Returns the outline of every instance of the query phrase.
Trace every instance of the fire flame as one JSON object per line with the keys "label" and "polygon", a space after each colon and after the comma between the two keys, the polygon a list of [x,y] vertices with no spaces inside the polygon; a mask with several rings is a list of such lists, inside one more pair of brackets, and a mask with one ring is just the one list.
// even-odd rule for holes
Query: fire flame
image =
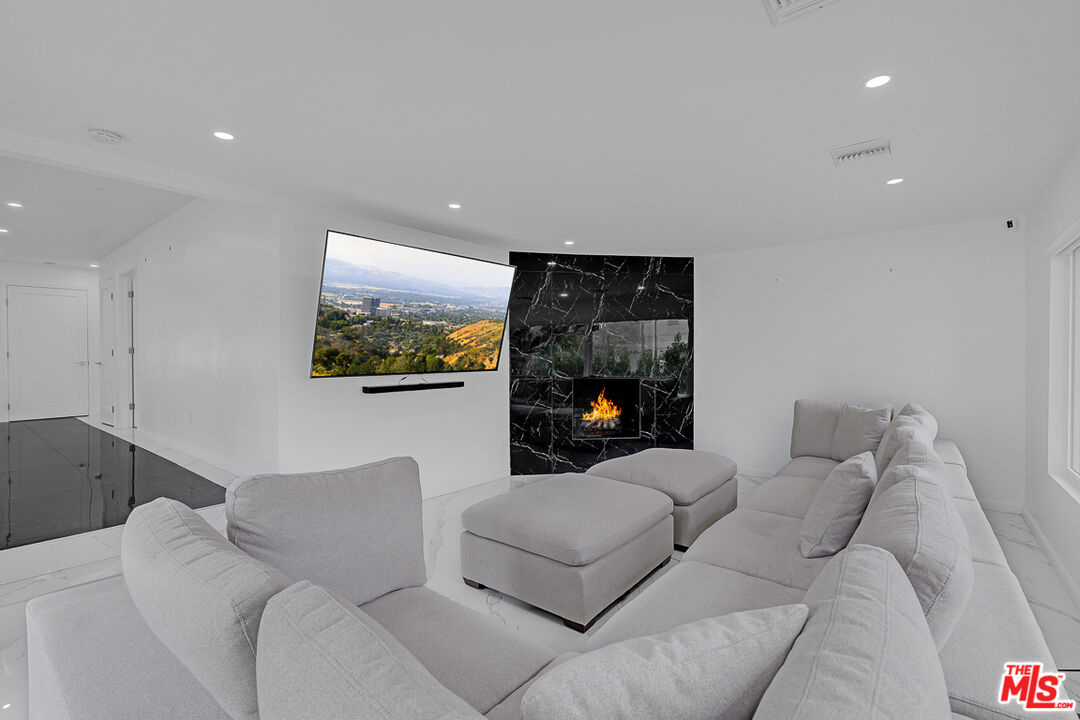
{"label": "fire flame", "polygon": [[601,392],[597,400],[589,402],[593,409],[591,412],[583,413],[582,420],[592,422],[615,419],[621,416],[622,409],[605,397],[606,388],[602,388]]}

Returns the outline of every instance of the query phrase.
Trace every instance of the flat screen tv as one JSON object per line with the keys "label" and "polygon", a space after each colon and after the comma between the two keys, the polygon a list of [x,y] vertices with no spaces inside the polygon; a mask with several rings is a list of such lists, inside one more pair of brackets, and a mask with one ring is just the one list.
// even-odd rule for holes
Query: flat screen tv
{"label": "flat screen tv", "polygon": [[514,270],[512,266],[380,241],[328,230],[326,241],[310,377],[365,376],[498,370],[498,366]]}

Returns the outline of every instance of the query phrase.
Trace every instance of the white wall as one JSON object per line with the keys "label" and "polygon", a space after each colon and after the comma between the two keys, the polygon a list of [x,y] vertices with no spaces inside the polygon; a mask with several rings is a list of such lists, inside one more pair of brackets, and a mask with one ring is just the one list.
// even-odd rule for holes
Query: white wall
{"label": "white wall", "polygon": [[1024,249],[1023,229],[1006,231],[1003,218],[993,219],[696,258],[695,447],[728,453],[745,469],[773,473],[787,461],[794,398],[923,403],[939,419],[942,436],[955,440],[965,456],[974,488],[984,504],[1019,508],[1024,498]]}
{"label": "white wall", "polygon": [[[87,323],[90,367],[89,410],[93,415],[100,404],[100,389],[99,366],[94,363],[100,360],[99,276],[96,270],[13,262],[0,262],[0,292],[5,300],[8,295],[8,286],[15,285],[85,290],[87,294]],[[8,347],[7,311],[0,313],[0,415],[7,421],[9,396],[7,355]]]}
{"label": "white wall", "polygon": [[278,219],[275,211],[235,203],[193,200],[105,258],[100,272],[103,280],[134,269],[136,278],[135,377],[136,418],[139,429],[235,472],[273,471],[277,466],[278,392]]}
{"label": "white wall", "polygon": [[1037,530],[1049,543],[1063,564],[1058,567],[1068,573],[1075,593],[1080,577],[1080,554],[1075,551],[1080,545],[1080,504],[1053,479],[1048,470],[1050,262],[1045,249],[1080,216],[1080,143],[1067,157],[1028,215],[1026,268],[1027,272],[1026,323],[1027,378],[1026,397],[1027,408],[1026,509]]}
{"label": "white wall", "polygon": [[498,372],[427,376],[431,379],[462,379],[465,388],[367,396],[360,390],[364,384],[389,384],[398,382],[402,376],[374,378],[310,378],[310,363],[326,230],[331,229],[419,247],[435,249],[488,260],[506,262],[506,251],[346,214],[283,211],[281,225],[281,270],[280,469],[289,472],[349,466],[396,455],[412,455],[419,463],[424,497],[431,497],[509,475],[509,380],[506,342]]}

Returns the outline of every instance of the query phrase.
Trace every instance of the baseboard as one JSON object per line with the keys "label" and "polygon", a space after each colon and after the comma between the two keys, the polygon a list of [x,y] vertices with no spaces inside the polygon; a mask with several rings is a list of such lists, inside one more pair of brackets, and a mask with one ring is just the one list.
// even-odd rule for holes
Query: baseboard
{"label": "baseboard", "polygon": [[229,461],[209,453],[203,450],[145,430],[136,428],[137,434],[158,443],[175,449],[238,476],[253,474],[250,469],[244,469]]}
{"label": "baseboard", "polygon": [[1003,503],[979,500],[979,504],[984,510],[988,510],[998,512],[1017,514],[1022,514],[1024,509],[1022,505],[1007,503]]}
{"label": "baseboard", "polygon": [[1076,606],[1080,608],[1080,586],[1073,577],[1034,517],[1025,506],[1020,513],[1028,524],[1037,541],[1042,548],[1051,564],[1057,572],[1068,594]]}

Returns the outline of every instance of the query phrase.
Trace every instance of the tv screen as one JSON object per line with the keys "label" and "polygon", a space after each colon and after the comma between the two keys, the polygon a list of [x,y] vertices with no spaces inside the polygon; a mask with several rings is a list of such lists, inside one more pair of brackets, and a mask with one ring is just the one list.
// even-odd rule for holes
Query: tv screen
{"label": "tv screen", "polygon": [[328,231],[311,367],[311,377],[361,376],[497,370],[514,270],[512,266]]}

